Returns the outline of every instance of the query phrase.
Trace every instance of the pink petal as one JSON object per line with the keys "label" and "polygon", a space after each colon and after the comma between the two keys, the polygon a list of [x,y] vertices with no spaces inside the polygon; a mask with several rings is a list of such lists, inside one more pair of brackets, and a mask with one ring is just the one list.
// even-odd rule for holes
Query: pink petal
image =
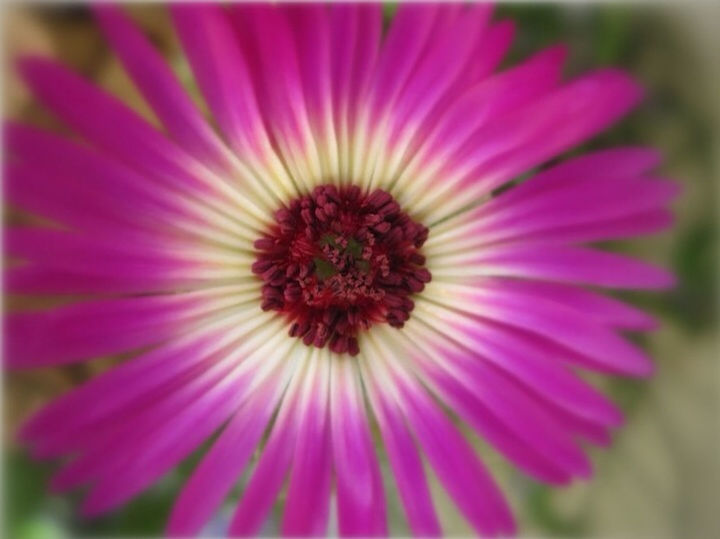
{"label": "pink petal", "polygon": [[[162,222],[192,221],[203,222],[185,210],[162,184],[140,174],[118,161],[58,135],[29,126],[17,124],[9,124],[4,127],[4,140],[8,153],[16,160],[8,175],[8,196],[28,209],[68,222],[82,228],[88,222],[82,219],[89,212],[94,222],[111,220],[126,227],[148,226]],[[45,159],[38,159],[37,155],[42,155]]]}
{"label": "pink petal", "polygon": [[[424,207],[430,207],[445,193],[451,190],[455,191],[454,198],[441,204],[442,212],[433,217],[434,221],[449,216],[468,205],[468,200],[478,199],[520,174],[569,149],[609,126],[629,111],[641,98],[641,89],[621,71],[603,70],[586,76],[509,113],[478,129],[462,145],[455,139],[448,140],[447,145],[438,148],[445,167],[434,175],[444,180],[423,199]],[[584,118],[581,123],[576,118]],[[447,181],[448,176],[455,180]]]}
{"label": "pink petal", "polygon": [[[447,403],[485,439],[517,466],[532,477],[553,484],[562,485],[567,484],[573,475],[586,476],[589,472],[588,464],[576,456],[571,460],[565,460],[562,453],[554,454],[543,447],[537,447],[538,443],[548,441],[542,436],[533,436],[530,442],[527,438],[528,433],[518,431],[515,425],[509,425],[471,391],[446,374],[442,373],[436,368],[423,364],[421,368],[423,374],[438,393],[442,400]],[[468,378],[475,383],[483,378],[476,376]],[[537,418],[526,417],[528,424]],[[463,372],[463,376],[469,377],[469,373]]]}
{"label": "pink petal", "polygon": [[[261,454],[257,465],[243,493],[239,504],[232,519],[228,532],[229,536],[257,536],[276,498],[282,487],[292,463],[298,437],[299,425],[303,418],[300,393],[304,384],[309,386],[312,382],[311,375],[316,373],[317,369],[308,369],[312,372],[304,377],[301,373],[296,373],[281,404],[269,438]],[[293,360],[300,361],[308,361],[306,355],[300,355]],[[305,493],[310,497],[315,493]]]}
{"label": "pink petal", "polygon": [[288,536],[313,536],[325,534],[329,512],[332,455],[330,438],[329,415],[328,374],[321,371],[330,369],[329,365],[320,365],[320,372],[316,372],[311,389],[305,402],[301,404],[301,416],[298,422],[298,434],[289,482],[281,529],[282,534]]}
{"label": "pink petal", "polygon": [[[110,242],[102,236],[91,237],[50,229],[13,227],[5,230],[5,243],[7,253],[41,265],[46,269],[59,269],[91,276],[120,275],[126,278],[134,278],[149,283],[166,280],[185,279],[192,280],[191,258],[172,255],[158,241],[146,238],[144,242]],[[117,240],[125,239],[119,236]]]}
{"label": "pink petal", "polygon": [[545,94],[559,82],[562,63],[566,55],[564,48],[554,47],[537,54],[518,66],[497,74],[470,88],[463,88],[463,93],[450,103],[428,122],[429,132],[424,134],[423,149],[430,156],[440,153],[450,144],[459,145],[476,130],[493,119],[525,105]]}
{"label": "pink petal", "polygon": [[12,367],[34,367],[45,364],[57,364],[113,354],[155,343],[181,332],[182,324],[208,312],[197,297],[179,296],[142,297],[78,303],[49,310],[8,314],[6,320],[6,359]]}
{"label": "pink petal", "polygon": [[546,300],[558,303],[576,310],[578,314],[592,319],[598,322],[612,327],[637,330],[649,330],[657,327],[657,323],[654,318],[632,306],[610,297],[575,286],[548,282],[496,278],[479,280],[476,285],[482,288],[488,288],[502,290],[512,290],[514,294],[527,295],[526,301]]}
{"label": "pink petal", "polygon": [[470,6],[458,17],[454,18],[440,31],[436,30],[433,36],[434,44],[419,61],[398,98],[397,106],[393,108],[393,119],[400,131],[408,122],[421,123],[435,106],[445,95],[456,80],[464,74],[463,70],[470,59],[474,43],[471,38],[482,33],[488,19],[488,10],[481,6]]}
{"label": "pink petal", "polygon": [[656,167],[660,161],[660,156],[656,149],[627,146],[591,152],[568,160],[548,168],[513,189],[506,192],[484,205],[482,213],[486,214],[497,209],[513,206],[528,199],[545,194],[551,191],[560,191],[578,181],[593,181],[600,182],[606,179],[627,179],[641,176]]}
{"label": "pink petal", "polygon": [[51,268],[35,266],[21,266],[6,269],[5,274],[5,287],[6,291],[19,294],[60,295],[95,294],[132,293],[136,294],[143,293],[171,292],[181,286],[193,286],[191,282],[180,283],[167,280],[145,277],[141,279],[136,276],[118,273],[113,275],[88,275],[61,268]]}
{"label": "pink petal", "polygon": [[286,416],[292,405],[284,403],[281,407],[280,414],[273,428],[270,438],[260,454],[259,461],[249,482],[244,490],[240,504],[237,508],[228,531],[228,536],[257,536],[283,484],[291,464],[296,433],[296,428]]}
{"label": "pink petal", "polygon": [[[353,113],[347,118],[352,126],[359,102],[366,92],[379,51],[382,19],[381,5],[373,3],[352,4],[348,3],[336,3],[331,6],[331,21],[333,64],[332,76],[333,90],[333,100],[337,108],[337,115],[341,119],[346,109]],[[340,130],[343,122],[338,119],[335,128]]]}
{"label": "pink petal", "polygon": [[524,297],[510,289],[478,292],[477,298],[483,305],[482,312],[485,317],[541,335],[548,338],[630,375],[648,375],[652,370],[652,364],[647,356],[638,348],[627,342],[612,331],[578,315],[575,311],[555,302],[540,299],[530,302]]}
{"label": "pink petal", "polygon": [[260,150],[258,146],[264,138],[264,129],[249,70],[244,57],[240,50],[226,15],[222,13],[219,6],[190,4],[176,4],[171,7],[172,19],[199,86],[218,124],[235,149],[242,151],[248,148]]}
{"label": "pink petal", "polygon": [[404,404],[404,410],[407,420],[441,481],[463,514],[480,534],[490,535],[514,533],[515,526],[511,513],[499,490],[475,454],[472,448],[442,412],[429,398],[425,390],[417,384],[410,385],[409,381],[395,378],[395,382]]}
{"label": "pink petal", "polygon": [[[616,426],[622,421],[622,415],[619,409],[606,398],[571,372],[561,361],[560,357],[541,347],[536,346],[536,343],[511,327],[486,320],[468,319],[462,323],[453,321],[452,326],[461,331],[467,340],[466,346],[468,353],[479,361],[489,362],[509,375],[526,389],[545,401],[551,402],[572,414],[603,425]],[[445,325],[437,323],[435,327],[440,331],[444,331]]]}
{"label": "pink petal", "polygon": [[192,376],[182,381],[180,387],[168,388],[154,394],[149,402],[135,401],[130,409],[92,428],[92,432],[83,432],[81,444],[85,452],[55,477],[55,486],[64,488],[95,479],[96,485],[85,505],[85,510],[90,513],[104,511],[125,501],[182,459],[232,415],[255,390],[252,384],[277,368],[293,343],[286,343],[268,364],[268,348],[274,344],[260,331],[242,343],[230,342],[227,337],[218,344],[222,349],[207,359],[207,364]]}
{"label": "pink petal", "polygon": [[664,207],[678,194],[677,183],[658,180],[631,181],[577,182],[573,185],[544,197],[537,196],[525,203],[517,203],[500,214],[496,211],[491,218],[479,222],[475,233],[482,234],[483,241],[489,242],[520,238],[530,234],[565,226],[613,220],[631,216]]}
{"label": "pink petal", "polygon": [[206,120],[198,111],[160,54],[134,26],[117,6],[103,5],[94,9],[100,25],[111,44],[142,93],[173,137],[186,149],[205,161],[222,162],[221,151],[221,143]]}
{"label": "pink petal", "polygon": [[[207,359],[223,345],[226,326],[197,332],[193,335],[170,342],[107,371],[67,394],[55,400],[28,421],[22,431],[22,438],[29,441],[51,439],[58,436],[72,441],[77,430],[96,424],[108,423],[107,419],[122,410],[149,401],[164,391],[176,387],[178,382],[182,388],[185,378],[195,376],[197,372],[207,367]],[[52,427],[58,424],[63,424],[62,432]]]}
{"label": "pink petal", "polygon": [[464,78],[468,86],[482,80],[493,72],[501,62],[508,51],[515,36],[516,28],[514,21],[510,20],[502,20],[495,23],[480,37],[475,46],[476,50],[467,67],[467,71]]}
{"label": "pink petal", "polygon": [[[190,158],[117,99],[102,92],[85,80],[61,66],[43,59],[25,59],[21,65],[22,72],[31,89],[54,113],[94,144],[110,152],[138,168],[179,183],[190,189],[194,189],[207,194],[207,188],[186,172],[192,164]],[[107,125],[112,125],[114,129],[108,129]]]}
{"label": "pink petal", "polygon": [[[103,475],[91,490],[83,505],[83,512],[87,515],[95,515],[111,509],[127,501],[155,481],[167,471],[175,466],[226,421],[247,396],[244,384],[229,384],[220,392],[206,392],[195,395],[191,407],[188,402],[176,409],[183,411],[180,415],[158,424],[149,433],[139,426],[137,432],[133,428],[125,435],[149,436],[146,447],[136,447],[134,452],[129,448],[115,447],[125,455],[137,455],[131,461],[119,462],[114,466],[110,462],[103,470]],[[162,429],[157,428],[162,424]]]}
{"label": "pink petal", "polygon": [[420,455],[410,432],[402,416],[402,412],[398,406],[391,402],[372,378],[372,373],[364,373],[364,378],[372,405],[380,430],[400,496],[410,528],[415,535],[433,537],[442,535],[442,531],[436,515]]}
{"label": "pink petal", "polygon": [[330,13],[325,4],[297,4],[289,6],[288,15],[295,36],[300,75],[302,79],[305,99],[311,120],[317,129],[322,129],[321,121],[331,110],[332,97],[331,88],[331,78]]}
{"label": "pink petal", "polygon": [[[525,109],[510,114],[489,128],[478,132],[469,142],[461,153],[467,161],[462,166],[472,167],[472,162],[478,165],[466,178],[465,183],[474,183],[478,178],[489,177],[487,181],[481,183],[485,193],[510,178],[583,141],[611,125],[624,115],[639,102],[642,92],[638,85],[621,71],[605,70],[588,75],[561,88],[552,94],[540,99]],[[492,140],[478,147],[478,140]],[[580,117],[584,118],[581,123],[576,120]]]}
{"label": "pink petal", "polygon": [[451,7],[427,4],[403,3],[399,5],[387,34],[383,41],[371,91],[371,100],[368,109],[376,120],[394,103],[424,50],[432,33],[433,26],[444,9],[446,13]]}
{"label": "pink petal", "polygon": [[473,263],[482,266],[484,272],[507,276],[532,278],[553,281],[562,281],[616,288],[631,288],[650,289],[671,287],[674,282],[673,276],[665,270],[621,255],[579,247],[535,244],[509,244],[489,247],[473,258]]}
{"label": "pink petal", "polygon": [[343,536],[366,536],[387,535],[385,499],[381,475],[367,416],[362,398],[360,382],[354,369],[346,360],[339,360],[337,366],[333,366],[334,371],[331,394],[331,421],[332,441],[338,508],[339,534]]}
{"label": "pink petal", "polygon": [[273,377],[267,387],[258,390],[251,400],[238,410],[234,417],[189,479],[176,501],[168,522],[167,533],[173,536],[197,535],[228,493],[244,469],[257,445],[285,388]]}
{"label": "pink petal", "polygon": [[583,224],[554,227],[524,234],[522,240],[543,243],[554,243],[559,244],[605,241],[619,239],[627,239],[632,237],[658,233],[663,231],[670,227],[674,221],[672,213],[668,210],[660,209],[636,214],[632,216]]}
{"label": "pink petal", "polygon": [[249,67],[255,85],[260,111],[275,139],[283,142],[285,150],[297,145],[301,150],[314,151],[306,146],[311,142],[305,139],[305,130],[309,123],[296,47],[293,35],[286,12],[277,6],[257,4],[237,4],[232,7],[238,34],[242,36],[243,51],[246,57],[251,59]]}

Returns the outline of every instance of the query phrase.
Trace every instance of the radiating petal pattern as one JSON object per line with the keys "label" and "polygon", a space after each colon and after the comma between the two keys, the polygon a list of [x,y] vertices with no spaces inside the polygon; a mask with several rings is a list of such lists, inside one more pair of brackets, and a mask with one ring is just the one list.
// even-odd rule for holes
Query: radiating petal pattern
{"label": "radiating petal pattern", "polygon": [[[45,220],[4,230],[7,294],[62,296],[61,306],[6,314],[6,364],[13,368],[36,368],[122,355],[120,363],[46,406],[27,422],[19,435],[35,457],[63,459],[52,489],[88,488],[81,510],[90,517],[122,506],[211,439],[168,517],[168,535],[198,535],[225,503],[233,506],[228,535],[261,534],[278,497],[284,499],[278,533],[293,536],[327,535],[388,536],[386,487],[396,488],[412,535],[442,535],[427,475],[434,474],[466,520],[482,535],[509,535],[518,529],[507,501],[459,422],[525,475],[558,486],[593,475],[586,444],[606,446],[623,419],[619,408],[583,377],[583,370],[633,377],[649,376],[654,363],[624,332],[655,329],[654,317],[596,289],[657,289],[673,286],[673,276],[655,265],[606,250],[597,243],[660,232],[673,221],[669,205],[679,192],[677,184],[657,173],[660,155],[647,147],[618,147],[565,159],[563,154],[611,126],[638,104],[644,92],[628,74],[607,67],[565,81],[562,72],[567,50],[561,44],[543,50],[512,67],[499,69],[515,35],[513,21],[493,21],[491,5],[401,3],[387,26],[379,3],[335,4],[173,4],[169,15],[205,107],[197,105],[182,80],[121,8],[107,5],[94,8],[100,28],[160,123],[157,128],[111,95],[60,64],[41,58],[23,58],[19,67],[32,93],[75,134],[75,138],[12,122],[4,127],[7,200],[15,207]],[[380,450],[386,453],[390,478],[382,473]],[[232,489],[245,475],[248,479],[236,498]]]}

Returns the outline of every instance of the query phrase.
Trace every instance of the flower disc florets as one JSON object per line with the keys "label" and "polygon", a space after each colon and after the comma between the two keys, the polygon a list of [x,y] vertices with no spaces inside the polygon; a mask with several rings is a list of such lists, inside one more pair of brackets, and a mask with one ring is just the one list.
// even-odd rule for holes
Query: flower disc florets
{"label": "flower disc florets", "polygon": [[421,291],[432,276],[424,266],[425,258],[419,251],[428,236],[428,229],[410,218],[388,192],[377,190],[365,195],[358,186],[338,187],[326,185],[315,188],[311,194],[295,199],[275,213],[276,223],[271,231],[254,243],[259,255],[252,269],[264,282],[262,309],[279,311],[286,314],[291,322],[290,335],[301,338],[306,345],[324,347],[327,343],[333,352],[355,355],[359,352],[357,334],[379,322],[386,322],[395,327],[402,327],[415,305],[409,296]]}

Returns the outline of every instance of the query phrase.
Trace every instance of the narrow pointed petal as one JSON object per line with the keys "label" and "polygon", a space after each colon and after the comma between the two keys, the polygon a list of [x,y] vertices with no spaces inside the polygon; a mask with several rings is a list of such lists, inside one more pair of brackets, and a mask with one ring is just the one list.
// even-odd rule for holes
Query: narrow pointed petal
{"label": "narrow pointed petal", "polygon": [[304,393],[313,385],[312,377],[317,371],[317,362],[306,349],[299,348],[294,354],[292,361],[302,362],[302,366],[296,370],[281,404],[272,431],[232,518],[228,532],[229,536],[257,536],[277,496],[285,481],[291,467],[298,437],[298,425],[303,416],[299,412]]}
{"label": "narrow pointed petal", "polygon": [[337,495],[339,533],[344,536],[387,536],[387,528],[384,491],[378,462],[362,397],[360,382],[356,368],[346,357],[333,366],[333,373],[331,395],[331,420],[333,453]]}
{"label": "narrow pointed petal", "polygon": [[312,384],[307,390],[300,405],[301,419],[298,425],[298,434],[288,488],[281,529],[282,534],[286,536],[316,536],[325,534],[329,515],[331,475],[331,448],[329,422],[329,389],[331,361],[329,353],[317,353],[317,366]]}
{"label": "narrow pointed petal", "polygon": [[202,159],[215,161],[222,165],[223,160],[221,143],[206,120],[199,112],[162,57],[157,51],[123,13],[119,7],[107,4],[94,7],[95,13],[102,29],[134,81],[172,136],[188,151]]}
{"label": "narrow pointed petal", "polygon": [[405,422],[400,409],[388,396],[374,377],[373,368],[367,365],[367,361],[362,359],[363,377],[368,385],[368,393],[380,430],[400,496],[410,528],[415,536],[440,536],[442,532],[432,500],[419,451]]}
{"label": "narrow pointed petal", "polygon": [[289,372],[284,376],[274,377],[256,392],[250,401],[240,408],[188,481],[176,501],[168,522],[167,533],[174,536],[185,536],[198,534],[236,482],[250,459],[286,387]]}

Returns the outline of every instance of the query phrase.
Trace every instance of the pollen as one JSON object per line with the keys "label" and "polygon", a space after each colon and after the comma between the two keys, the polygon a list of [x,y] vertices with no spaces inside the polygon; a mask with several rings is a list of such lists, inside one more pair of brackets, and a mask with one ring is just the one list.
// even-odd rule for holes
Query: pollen
{"label": "pollen", "polygon": [[428,236],[428,228],[412,220],[389,193],[379,189],[367,194],[357,186],[341,187],[325,185],[314,188],[312,193],[295,199],[275,213],[275,223],[267,234],[255,241],[257,258],[251,269],[262,281],[262,310],[277,310],[288,318],[290,335],[301,339],[305,345],[321,348],[327,345],[334,353],[355,355],[359,353],[358,334],[375,324],[386,323],[400,329],[409,318],[414,306],[411,296],[422,290],[431,277],[420,250]]}

